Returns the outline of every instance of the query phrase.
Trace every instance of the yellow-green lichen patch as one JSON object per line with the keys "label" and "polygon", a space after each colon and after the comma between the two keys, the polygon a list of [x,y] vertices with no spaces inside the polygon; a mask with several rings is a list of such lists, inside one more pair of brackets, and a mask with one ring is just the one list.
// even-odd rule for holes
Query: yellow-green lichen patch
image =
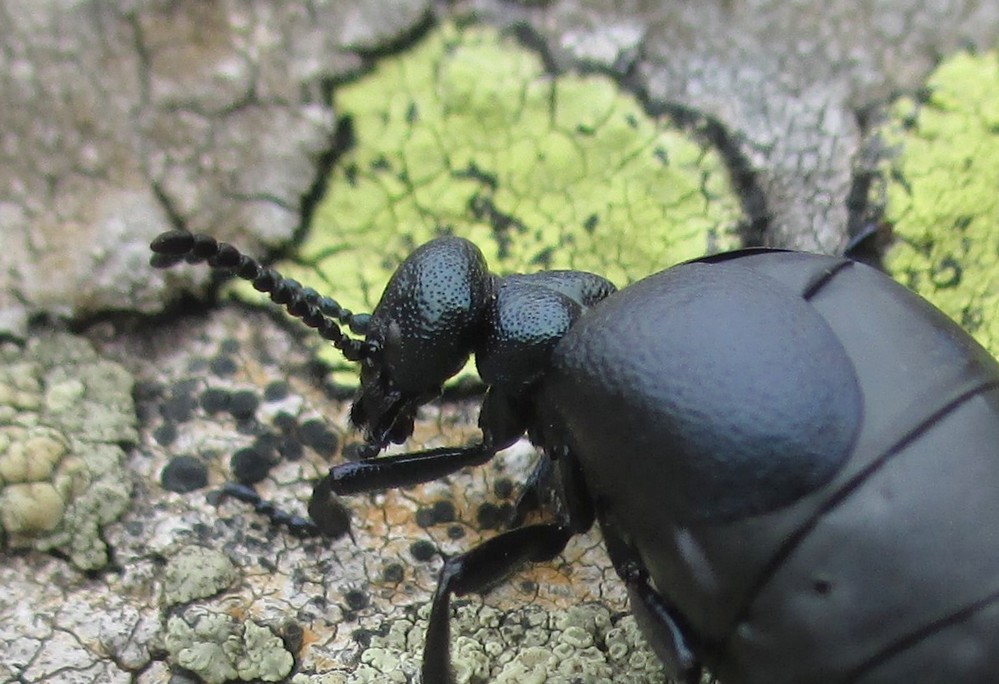
{"label": "yellow-green lichen patch", "polygon": [[904,99],[894,107],[894,119],[883,135],[900,152],[887,171],[886,217],[893,226],[897,240],[885,258],[889,272],[941,308],[994,353],[999,355],[999,55],[994,51],[979,56],[963,53],[949,58],[934,73],[927,84],[928,96],[922,103]]}
{"label": "yellow-green lichen patch", "polygon": [[719,154],[663,118],[650,118],[640,103],[608,77],[596,75],[548,75],[538,55],[490,28],[444,25],[404,54],[381,60],[370,73],[334,92],[336,112],[352,120],[356,144],[338,160],[296,263],[278,264],[281,271],[329,294],[354,311],[370,311],[395,267],[418,245],[446,232],[470,238],[483,250],[492,270],[502,273],[568,268],[597,272],[621,285],[685,259],[736,246],[741,210]]}
{"label": "yellow-green lichen patch", "polygon": [[0,346],[0,526],[7,546],[32,546],[41,550],[59,550],[81,569],[103,568],[108,558],[100,527],[118,518],[128,505],[132,485],[126,469],[123,445],[137,441],[135,409],[131,395],[132,378],[121,366],[100,358],[88,343],[71,335],[55,334],[34,338],[24,349],[10,342]]}
{"label": "yellow-green lichen patch", "polygon": [[176,664],[199,675],[206,684],[220,684],[230,680],[275,682],[284,681],[294,665],[294,656],[285,648],[281,639],[268,627],[249,620],[239,620],[224,612],[217,612],[204,607],[192,607],[183,613],[167,619],[165,646]]}

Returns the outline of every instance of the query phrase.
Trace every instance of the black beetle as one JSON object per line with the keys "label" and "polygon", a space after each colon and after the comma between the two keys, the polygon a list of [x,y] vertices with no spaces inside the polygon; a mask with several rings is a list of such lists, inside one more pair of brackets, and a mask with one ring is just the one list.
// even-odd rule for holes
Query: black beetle
{"label": "black beetle", "polygon": [[[433,601],[423,660],[423,684],[449,682],[449,598],[488,587],[523,562],[551,560],[577,534],[598,521],[614,566],[626,585],[636,619],[672,677],[690,682],[706,667],[726,683],[993,681],[999,663],[999,363],[966,333],[930,304],[872,268],[841,258],[767,249],[750,249],[692,260],[618,290],[600,276],[567,270],[501,277],[490,274],[478,248],[462,238],[442,237],[417,249],[395,272],[371,317],[351,313],[210,237],[172,230],[152,242],[156,267],[185,260],[233,270],[331,341],[349,359],[361,362],[361,386],[350,419],[365,432],[371,457],[390,442],[409,439],[417,407],[436,396],[472,353],[487,389],[480,412],[481,443],[369,459],[333,467],[320,486],[337,494],[413,484],[484,462],[525,433],[553,465],[563,519],[511,529],[444,563]],[[355,340],[340,331],[337,320],[365,336]]]}

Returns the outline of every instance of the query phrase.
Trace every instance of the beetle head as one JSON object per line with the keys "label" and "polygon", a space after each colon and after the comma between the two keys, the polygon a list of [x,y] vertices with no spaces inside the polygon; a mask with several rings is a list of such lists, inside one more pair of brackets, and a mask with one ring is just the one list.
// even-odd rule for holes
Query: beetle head
{"label": "beetle head", "polygon": [[[158,235],[151,243],[153,267],[166,268],[184,261],[192,263],[204,262],[214,268],[225,269],[246,280],[330,342],[350,361],[361,361],[361,386],[351,410],[351,422],[364,431],[370,450],[378,451],[390,442],[402,443],[411,435],[416,408],[438,395],[445,381],[461,369],[472,351],[482,318],[495,289],[494,278],[488,273],[483,255],[473,243],[457,237],[437,238],[414,251],[399,267],[390,280],[372,315],[351,313],[334,300],[281,275],[215,238],[178,229]],[[365,339],[352,338],[341,329],[342,324]]]}
{"label": "beetle head", "polygon": [[444,237],[433,240],[414,251],[393,274],[367,325],[365,344],[369,351],[362,360],[361,387],[351,411],[351,421],[364,431],[369,444],[380,448],[390,442],[402,443],[411,435],[416,408],[439,394],[445,381],[461,369],[472,351],[482,316],[495,286],[480,250],[469,241],[455,237]]}

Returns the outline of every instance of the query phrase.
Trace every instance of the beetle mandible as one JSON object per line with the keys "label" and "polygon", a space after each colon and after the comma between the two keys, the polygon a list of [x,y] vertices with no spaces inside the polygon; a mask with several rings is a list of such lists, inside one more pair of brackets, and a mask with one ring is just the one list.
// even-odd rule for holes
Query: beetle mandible
{"label": "beetle mandible", "polygon": [[[161,268],[183,261],[234,270],[361,365],[361,382],[350,419],[366,436],[367,459],[333,467],[319,486],[339,495],[414,484],[482,463],[526,434],[553,466],[560,500],[559,520],[513,528],[444,563],[433,599],[422,664],[423,684],[449,682],[449,604],[451,596],[484,589],[525,562],[542,562],[558,555],[572,536],[598,524],[614,567],[625,584],[637,621],[672,678],[692,683],[705,667],[726,683],[987,681],[999,670],[999,469],[999,363],[946,315],[880,272],[845,258],[759,248],[694,259],[619,289],[598,275],[568,270],[501,276],[490,274],[479,248],[459,237],[441,237],[418,248],[398,267],[371,316],[353,313],[214,239],[177,230],[154,239],[152,264]],[[479,443],[373,458],[384,446],[409,439],[417,407],[434,398],[472,354],[487,389],[481,405]]]}

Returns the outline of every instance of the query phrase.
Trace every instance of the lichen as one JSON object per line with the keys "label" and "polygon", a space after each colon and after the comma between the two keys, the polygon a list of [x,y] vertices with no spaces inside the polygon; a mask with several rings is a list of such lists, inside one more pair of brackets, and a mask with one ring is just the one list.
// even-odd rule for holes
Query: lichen
{"label": "lichen", "polygon": [[137,441],[135,408],[131,397],[132,377],[123,367],[99,357],[85,340],[66,334],[47,334],[32,340],[23,348],[9,342],[0,346],[0,520],[7,545],[62,551],[81,569],[98,569],[108,562],[107,550],[100,528],[118,518],[127,507],[132,486],[125,467],[124,445]]}
{"label": "lichen", "polygon": [[886,257],[886,267],[896,277],[945,311],[995,354],[999,353],[999,163],[999,54],[993,51],[978,55],[959,53],[944,61],[928,80],[925,100],[902,99],[892,110],[892,119],[881,135],[899,153],[885,168],[886,219],[891,224],[896,240]]}
{"label": "lichen", "polygon": [[231,585],[238,577],[238,573],[232,561],[223,553],[217,550],[195,545],[191,545],[183,548],[170,558],[165,569],[163,593],[164,601],[169,605],[186,603],[196,599],[213,596]]}
{"label": "lichen", "polygon": [[[307,238],[294,260],[276,264],[281,271],[331,295],[353,310],[370,311],[395,267],[416,246],[442,233],[470,238],[483,250],[491,268],[501,273],[567,268],[596,271],[621,285],[685,259],[736,246],[741,210],[719,154],[665,117],[650,117],[639,101],[606,75],[547,74],[539,55],[488,27],[460,28],[446,23],[404,54],[380,60],[372,72],[334,92],[335,110],[352,121],[354,143],[332,170],[325,196],[316,208]],[[245,288],[248,298],[260,295]]]}
{"label": "lichen", "polygon": [[[501,684],[573,684],[577,682],[665,682],[661,664],[646,644],[631,615],[614,620],[606,607],[593,604],[576,606],[565,611],[550,613],[537,606],[529,606],[506,613],[475,602],[457,606],[452,618],[451,655],[456,684],[482,684],[486,682]],[[427,610],[422,610],[419,620],[413,622],[403,619],[393,621],[384,635],[375,635],[360,655],[360,663],[345,681],[349,684],[367,684],[371,682],[407,682],[418,671]]]}
{"label": "lichen", "polygon": [[240,621],[227,613],[214,611],[206,607],[196,606],[167,619],[165,647],[176,664],[197,674],[207,684],[220,684],[230,680],[255,681],[284,681],[294,665],[294,656],[286,650],[282,641],[270,628],[250,620]]}

